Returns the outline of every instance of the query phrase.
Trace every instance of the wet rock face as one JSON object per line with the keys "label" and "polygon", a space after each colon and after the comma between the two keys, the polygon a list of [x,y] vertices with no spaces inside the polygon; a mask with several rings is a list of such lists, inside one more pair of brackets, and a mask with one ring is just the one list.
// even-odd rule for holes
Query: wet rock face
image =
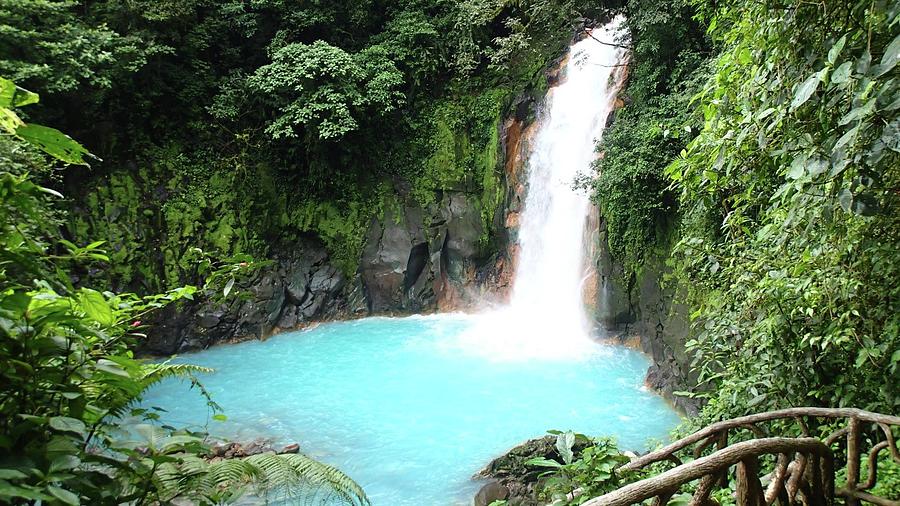
{"label": "wet rock face", "polygon": [[439,201],[425,209],[412,201],[402,208],[387,210],[382,218],[373,220],[368,230],[357,274],[349,279],[331,263],[323,244],[314,238],[304,239],[249,278],[238,282],[231,297],[220,303],[204,301],[168,307],[158,315],[147,339],[139,345],[139,351],[146,354],[163,355],[204,348],[220,342],[264,338],[278,331],[297,328],[309,322],[372,314],[426,312],[440,308],[456,310],[484,294],[479,286],[508,284],[509,268],[501,253],[486,252],[480,203],[477,197],[459,192],[444,192]]}
{"label": "wet rock face", "polygon": [[488,506],[494,502],[507,499],[509,495],[509,490],[503,485],[497,482],[489,482],[482,487],[476,495],[474,499],[474,506]]}
{"label": "wet rock face", "polygon": [[345,275],[330,263],[323,245],[317,240],[307,239],[299,242],[288,256],[275,259],[248,279],[239,281],[234,290],[237,294],[220,303],[204,301],[182,305],[167,306],[158,316],[145,340],[139,344],[139,351],[150,354],[163,355],[204,348],[220,342],[264,338],[276,331],[296,328],[304,323],[343,315],[349,316],[362,310],[355,297],[358,291],[349,286]]}
{"label": "wet rock face", "polygon": [[664,258],[648,258],[639,277],[627,280],[623,266],[610,256],[607,245],[607,230],[601,221],[599,228],[599,247],[595,254],[595,263],[600,281],[598,289],[595,315],[598,326],[626,341],[634,339],[640,344],[641,350],[650,356],[652,363],[646,377],[646,383],[690,416],[696,415],[701,407],[698,400],[674,395],[676,391],[692,390],[697,381],[690,371],[691,358],[687,354],[684,344],[689,334],[688,308],[681,302],[685,298],[684,287],[672,287],[664,288],[661,284],[667,269]]}
{"label": "wet rock face", "polygon": [[365,288],[369,311],[373,313],[430,311],[435,309],[474,283],[477,270],[491,259],[484,254],[481,242],[484,231],[479,201],[475,198],[460,192],[445,192],[440,201],[424,210],[415,203],[409,203],[400,209],[387,210],[382,219],[373,220],[367,233],[366,242],[360,264],[360,278]]}
{"label": "wet rock face", "polygon": [[464,309],[485,299],[502,300],[510,287],[516,253],[515,243],[524,188],[521,182],[529,140],[535,131],[530,124],[534,106],[533,100],[524,96],[515,107],[515,115],[506,121],[500,131],[504,170],[501,182],[506,195],[487,224],[484,219],[481,195],[476,192],[447,190],[437,192],[435,202],[424,207],[399,189],[399,206],[391,206],[369,224],[360,258],[358,271],[348,278],[330,262],[328,254],[320,240],[311,237],[300,240],[271,260],[271,264],[233,288],[241,297],[232,296],[222,303],[199,301],[168,307],[158,314],[147,339],[139,345],[138,351],[146,354],[163,355],[204,348],[222,342],[264,338],[277,331],[298,328],[309,322],[385,313],[408,313]]}
{"label": "wet rock face", "polygon": [[459,192],[444,192],[439,201],[425,209],[413,202],[397,209],[388,209],[382,218],[373,220],[369,227],[357,274],[349,279],[331,263],[323,244],[314,238],[303,239],[250,278],[238,282],[231,297],[220,303],[201,301],[169,307],[159,314],[146,340],[140,344],[139,351],[146,354],[163,355],[204,348],[222,342],[264,338],[278,331],[297,328],[309,322],[372,314],[426,312],[438,309],[457,309],[483,296],[482,286],[507,284],[511,270],[502,253],[486,251],[480,203],[477,197]]}

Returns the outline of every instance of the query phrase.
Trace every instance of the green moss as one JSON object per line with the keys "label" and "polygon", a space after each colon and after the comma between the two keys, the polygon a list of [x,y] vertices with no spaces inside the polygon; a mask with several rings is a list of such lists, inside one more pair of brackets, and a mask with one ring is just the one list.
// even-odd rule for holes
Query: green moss
{"label": "green moss", "polygon": [[79,197],[84,207],[70,215],[69,229],[74,238],[99,238],[106,241],[113,260],[109,270],[100,274],[109,284],[147,292],[198,281],[194,259],[184,255],[194,246],[220,257],[244,254],[266,259],[276,247],[289,244],[303,234],[314,234],[322,240],[335,264],[349,276],[356,272],[368,228],[374,216],[383,219],[388,209],[395,220],[401,220],[406,191],[424,209],[436,204],[441,192],[458,191],[476,196],[483,225],[482,248],[489,247],[493,221],[503,198],[500,125],[512,95],[508,89],[494,88],[476,93],[462,93],[427,104],[417,113],[413,128],[393,164],[406,166],[404,177],[390,181],[377,176],[367,181],[334,180],[335,189],[321,191],[297,186],[302,183],[290,173],[240,155],[225,158],[207,149],[188,151],[177,142],[147,150],[138,170],[113,170],[98,180]]}
{"label": "green moss", "polygon": [[427,142],[421,170],[413,180],[413,195],[416,201],[424,206],[432,204],[438,191],[460,191],[477,194],[483,223],[482,245],[487,247],[495,214],[503,199],[500,135],[500,125],[506,108],[512,95],[508,89],[494,88],[474,94],[468,94],[438,102],[426,114],[427,118],[423,124],[427,126]]}
{"label": "green moss", "polygon": [[322,239],[335,265],[347,275],[352,275],[357,269],[369,222],[374,214],[378,212],[380,206],[367,206],[363,202],[353,201],[345,206],[339,206],[330,202],[307,201],[291,209],[288,222],[298,231],[315,233]]}
{"label": "green moss", "polygon": [[481,177],[482,192],[480,197],[483,226],[482,244],[486,245],[489,239],[489,232],[496,212],[503,200],[503,190],[500,180],[501,175],[498,165],[500,149],[499,132],[500,117],[497,117],[491,129],[489,141],[477,155],[476,164]]}

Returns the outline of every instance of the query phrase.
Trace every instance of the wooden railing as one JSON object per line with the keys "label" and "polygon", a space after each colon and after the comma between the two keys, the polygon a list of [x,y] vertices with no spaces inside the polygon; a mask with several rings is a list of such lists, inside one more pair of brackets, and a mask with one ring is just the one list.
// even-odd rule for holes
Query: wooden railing
{"label": "wooden railing", "polygon": [[[714,490],[727,486],[730,469],[735,466],[736,501],[739,506],[758,506],[774,504],[832,505],[839,496],[845,504],[855,506],[863,501],[882,506],[900,506],[900,500],[875,496],[869,492],[876,485],[878,455],[887,448],[895,462],[900,463],[900,454],[891,428],[900,426],[900,417],[875,413],[849,408],[824,408],[804,407],[761,413],[716,423],[660,449],[634,459],[619,471],[637,471],[653,463],[667,461],[674,463],[675,467],[655,476],[625,486],[605,495],[587,501],[583,506],[625,506],[653,499],[653,505],[664,505],[686,485],[698,479],[690,502],[691,506],[704,506],[718,504],[710,497]],[[821,419],[847,419],[846,425],[821,439],[810,435],[809,423],[818,423]],[[800,437],[769,437],[762,423],[781,424],[778,430],[783,433],[785,423],[793,423]],[[835,461],[846,467],[846,484],[835,491]],[[869,447],[866,480],[860,481],[861,457],[865,446]],[[729,432],[734,435],[743,430],[751,435],[751,439],[729,444]],[[767,458],[772,470],[761,481],[760,458]],[[836,444],[845,449],[846,462],[837,458],[832,449]],[[678,456],[691,448],[694,460],[683,464]]]}

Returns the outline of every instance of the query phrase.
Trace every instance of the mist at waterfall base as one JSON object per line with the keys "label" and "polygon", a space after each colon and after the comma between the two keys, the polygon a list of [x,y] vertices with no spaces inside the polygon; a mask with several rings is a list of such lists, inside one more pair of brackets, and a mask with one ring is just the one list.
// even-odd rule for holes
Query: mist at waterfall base
{"label": "mist at waterfall base", "polygon": [[[623,448],[644,449],[649,439],[662,439],[678,421],[677,415],[656,395],[641,386],[648,364],[640,353],[621,347],[595,345],[592,353],[576,359],[493,359],[480,351],[460,346],[458,337],[478,326],[478,315],[442,314],[401,318],[374,318],[324,324],[314,329],[279,335],[268,340],[218,346],[203,352],[181,356],[180,361],[212,367],[216,371],[200,378],[229,419],[225,422],[209,421],[210,433],[243,442],[265,437],[278,444],[299,443],[303,452],[340,468],[363,486],[375,506],[470,504],[480,484],[471,476],[509,448],[552,429],[570,429],[586,434],[616,436]],[[168,381],[151,390],[146,406],[164,406],[163,421],[175,426],[203,424],[209,419],[205,401],[184,382]]]}
{"label": "mist at waterfall base", "polygon": [[[616,90],[612,72],[621,55],[616,49],[587,38],[571,47],[564,83],[551,90],[528,159],[528,187],[519,233],[520,254],[509,305],[475,314],[446,314],[400,318],[374,318],[325,324],[312,329],[280,335],[269,340],[222,346],[178,359],[214,368],[217,372],[201,377],[205,386],[229,418],[224,422],[210,422],[209,432],[241,442],[263,437],[280,444],[298,442],[305,453],[338,466],[362,485],[375,506],[469,504],[479,485],[471,476],[510,447],[554,429],[617,437],[622,448],[644,450],[649,439],[662,439],[678,420],[673,410],[641,384],[649,363],[639,352],[598,343],[590,338],[581,289],[586,273],[584,229],[590,205],[587,196],[571,189],[576,174],[589,169]],[[187,386],[171,380],[151,390],[146,405],[165,407],[164,421],[172,425],[203,425],[208,419],[206,404],[199,395],[186,395]],[[618,21],[594,33],[597,38],[613,41]]]}

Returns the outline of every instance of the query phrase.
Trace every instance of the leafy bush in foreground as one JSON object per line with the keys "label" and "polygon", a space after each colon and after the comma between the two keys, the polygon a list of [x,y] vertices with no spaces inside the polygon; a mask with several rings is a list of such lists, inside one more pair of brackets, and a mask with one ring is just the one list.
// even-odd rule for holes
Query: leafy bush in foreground
{"label": "leafy bush in foreground", "polygon": [[[26,169],[36,165],[33,146],[64,162],[83,163],[87,150],[57,130],[24,123],[12,108],[36,102],[38,97],[4,80],[0,80],[0,124],[4,165],[0,179],[0,364],[0,502],[59,504],[141,504],[166,502],[179,497],[204,505],[233,501],[253,484],[256,493],[282,495],[313,488],[353,504],[368,504],[363,490],[339,470],[301,455],[262,454],[244,459],[213,462],[206,461],[205,434],[154,425],[157,415],[136,405],[152,384],[172,376],[188,377],[199,387],[192,374],[209,370],[187,364],[154,363],[134,358],[129,348],[140,335],[141,319],[153,310],[184,298],[190,299],[198,289],[188,286],[152,296],[104,292],[77,286],[68,274],[76,264],[108,262],[99,241],[81,248],[59,236],[59,223],[51,203],[61,195],[32,181]],[[143,416],[145,423],[129,426],[122,421],[124,416]],[[236,272],[227,265],[209,277],[215,278]],[[212,410],[219,409],[200,387]]]}

